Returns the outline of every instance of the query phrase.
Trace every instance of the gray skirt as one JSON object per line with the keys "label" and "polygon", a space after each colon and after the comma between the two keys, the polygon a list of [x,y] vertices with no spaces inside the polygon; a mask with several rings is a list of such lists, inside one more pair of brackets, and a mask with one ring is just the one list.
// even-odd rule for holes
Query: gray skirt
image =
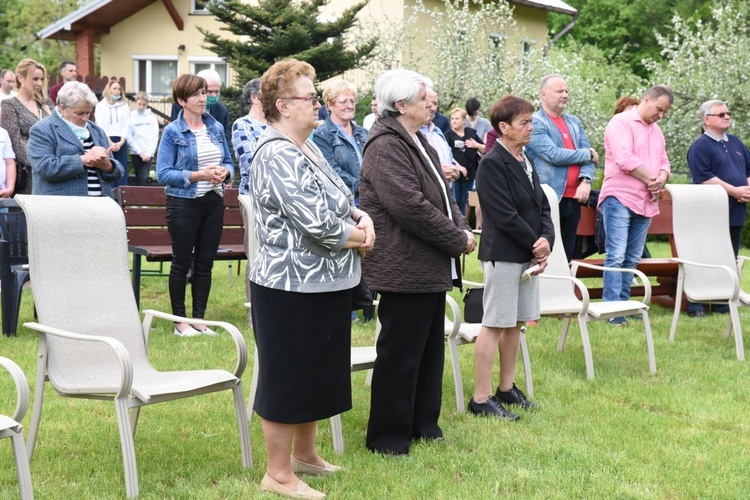
{"label": "gray skirt", "polygon": [[539,278],[534,275],[520,283],[522,272],[530,267],[530,263],[494,262],[486,261],[482,263],[485,287],[483,295],[483,304],[484,312],[482,322],[484,326],[495,328],[502,328],[515,327],[518,322],[525,322],[537,320],[540,316],[539,293]]}

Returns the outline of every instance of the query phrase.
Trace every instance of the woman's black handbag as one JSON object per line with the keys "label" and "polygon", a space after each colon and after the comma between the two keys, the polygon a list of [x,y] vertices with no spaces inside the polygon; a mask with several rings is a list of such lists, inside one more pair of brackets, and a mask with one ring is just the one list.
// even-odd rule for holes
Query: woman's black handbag
{"label": "woman's black handbag", "polygon": [[359,284],[353,289],[352,310],[362,310],[373,306],[373,297],[365,281],[364,276],[362,276]]}
{"label": "woman's black handbag", "polygon": [[463,298],[464,304],[464,322],[469,323],[481,323],[483,316],[483,288],[469,288]]}
{"label": "woman's black handbag", "polygon": [[14,190],[15,194],[21,193],[26,187],[28,182],[28,172],[20,162],[16,162],[16,167],[17,173]]}

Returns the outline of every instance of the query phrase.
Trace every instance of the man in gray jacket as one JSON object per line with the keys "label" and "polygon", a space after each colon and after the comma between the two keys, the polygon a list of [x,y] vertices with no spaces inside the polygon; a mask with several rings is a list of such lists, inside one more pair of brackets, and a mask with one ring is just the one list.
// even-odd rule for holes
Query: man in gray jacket
{"label": "man in gray jacket", "polygon": [[558,195],[562,242],[569,262],[573,257],[577,228],[580,218],[581,205],[588,203],[591,186],[595,173],[595,165],[599,160],[598,154],[590,145],[580,121],[576,116],[564,113],[568,100],[568,87],[566,81],[559,75],[548,75],[541,80],[540,93],[542,107],[533,116],[533,130],[531,140],[525,148],[536,167],[541,183],[550,185]]}

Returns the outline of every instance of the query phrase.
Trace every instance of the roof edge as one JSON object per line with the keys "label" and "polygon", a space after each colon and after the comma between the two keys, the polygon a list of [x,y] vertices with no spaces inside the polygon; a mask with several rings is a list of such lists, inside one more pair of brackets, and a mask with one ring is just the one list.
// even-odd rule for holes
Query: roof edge
{"label": "roof edge", "polygon": [[45,39],[50,37],[63,30],[70,30],[73,23],[94,12],[113,1],[114,0],[97,0],[87,4],[61,19],[55,23],[48,26],[37,32],[36,35],[41,39]]}

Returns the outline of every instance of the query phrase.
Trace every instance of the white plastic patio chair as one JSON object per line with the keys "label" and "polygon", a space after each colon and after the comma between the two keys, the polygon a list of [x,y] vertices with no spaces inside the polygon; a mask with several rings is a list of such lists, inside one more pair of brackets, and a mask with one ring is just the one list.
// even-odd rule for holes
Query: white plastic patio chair
{"label": "white plastic patio chair", "polygon": [[[681,308],[683,291],[690,300],[697,302],[711,301],[728,303],[730,311],[725,337],[733,330],[737,360],[744,361],[744,349],[738,307],[750,305],[750,295],[742,291],[740,285],[741,266],[736,264],[729,231],[729,216],[726,190],[717,185],[667,185],[666,189],[671,193],[673,206],[673,225],[674,239],[678,257],[673,259],[678,263],[678,275],[674,314],[670,332],[670,341],[674,341]],[[744,263],[744,256],[740,261]]]}
{"label": "white plastic patio chair", "polygon": [[[557,350],[562,351],[564,347],[571,320],[577,318],[581,335],[587,377],[594,380],[594,365],[587,323],[621,316],[640,315],[642,319],[648,356],[649,369],[653,373],[657,372],[652,335],[648,313],[651,290],[648,278],[639,270],[606,268],[607,272],[633,272],[643,284],[645,291],[642,301],[635,300],[606,302],[591,302],[585,284],[575,276],[578,267],[605,270],[603,267],[576,261],[569,267],[561,238],[557,195],[552,188],[545,184],[542,185],[550,205],[552,217],[555,228],[555,243],[548,261],[548,266],[540,276],[540,303],[541,315],[562,318],[562,325]],[[575,290],[580,292],[581,300],[576,295]]]}
{"label": "white plastic patio chair", "polygon": [[[478,323],[469,323],[462,321],[461,311],[458,304],[450,295],[446,293],[446,302],[450,313],[445,316],[445,331],[454,382],[456,404],[458,413],[464,413],[466,404],[464,397],[464,391],[459,356],[457,347],[461,345],[469,345],[475,343],[482,325]],[[530,361],[524,329],[521,331],[520,348],[524,369],[524,376],[527,396],[533,397],[534,393]],[[463,285],[470,288],[482,288],[484,284],[463,280]]]}
{"label": "white plastic patio chair", "polygon": [[147,309],[142,325],[130,280],[126,227],[122,209],[109,197],[16,196],[26,215],[28,224],[30,269],[35,284],[33,293],[39,321],[23,325],[38,332],[39,348],[34,405],[27,446],[28,456],[32,457],[40,423],[45,381],[49,381],[57,393],[65,397],[108,400],[114,402],[118,424],[124,464],[126,494],[130,497],[138,496],[138,480],[134,444],[135,431],[141,406],[223,390],[232,390],[238,422],[242,463],[245,468],[252,467],[251,449],[242,388],[240,379],[247,362],[247,347],[239,330],[230,323],[198,320],[203,324],[226,331],[235,342],[237,359],[234,371],[210,370],[159,372],[150,365],[147,355],[149,333],[153,317],[171,321],[197,322]]}
{"label": "white plastic patio chair", "polygon": [[0,366],[9,372],[14,382],[17,396],[15,409],[11,418],[0,414],[0,439],[10,438],[14,455],[21,500],[30,500],[34,498],[29,467],[29,463],[24,442],[22,425],[18,422],[25,416],[29,403],[29,385],[23,372],[17,364],[7,358],[0,356]]}

